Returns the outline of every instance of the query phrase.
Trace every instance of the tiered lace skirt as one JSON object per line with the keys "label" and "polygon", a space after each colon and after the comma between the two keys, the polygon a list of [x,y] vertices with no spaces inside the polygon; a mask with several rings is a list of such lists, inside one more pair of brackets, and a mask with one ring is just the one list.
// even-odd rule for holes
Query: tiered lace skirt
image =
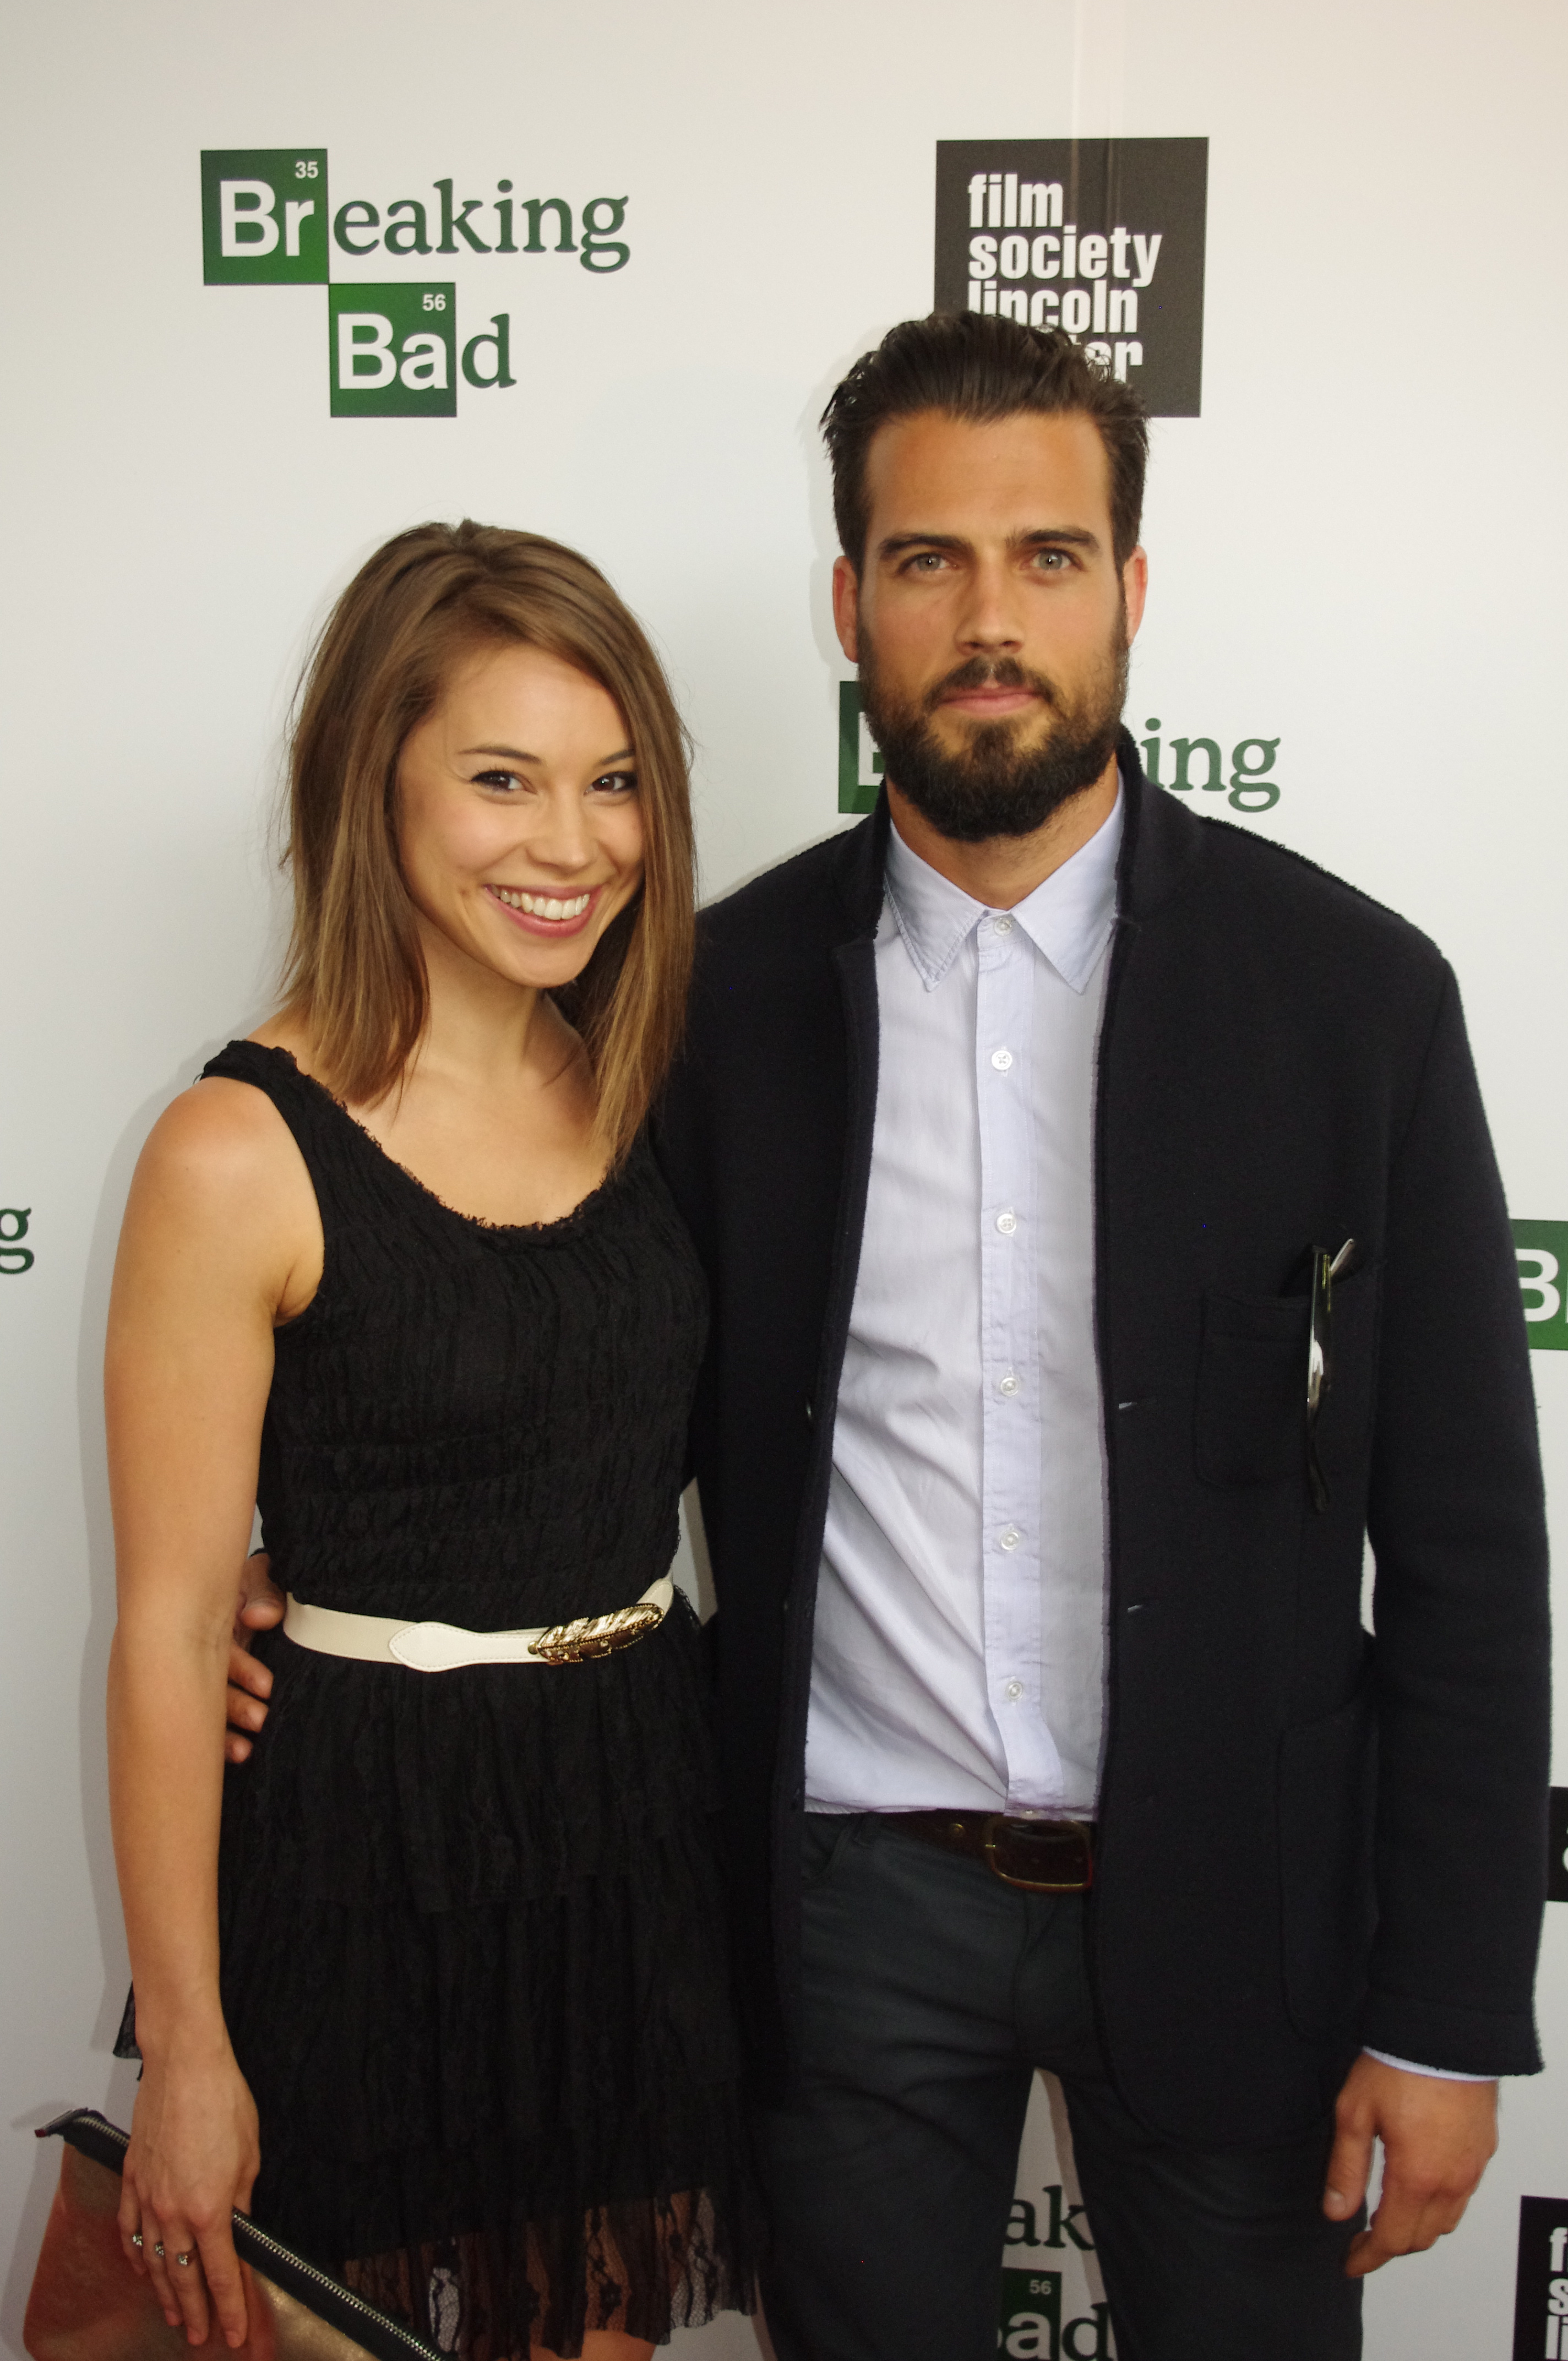
{"label": "tiered lace skirt", "polygon": [[263,2161],[253,2209],[265,2226],[466,2361],[509,2361],[536,2344],[573,2356],[587,2331],[610,2327],[652,2340],[750,2301],[756,2228],[711,1828],[714,1796],[698,1628],[681,1598],[662,1627],[634,1646],[598,1663],[556,1668],[479,1666],[435,1676],[310,1654],[274,1634],[263,1645],[276,1674],[272,1715],[251,1763],[228,1772],[220,1873],[224,2004],[230,2035],[258,2105]]}

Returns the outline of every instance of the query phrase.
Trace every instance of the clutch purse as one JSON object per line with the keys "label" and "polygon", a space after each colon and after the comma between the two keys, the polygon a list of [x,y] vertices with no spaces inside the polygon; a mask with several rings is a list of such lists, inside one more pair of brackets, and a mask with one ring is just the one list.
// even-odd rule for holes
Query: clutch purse
{"label": "clutch purse", "polygon": [[[33,2361],[189,2361],[191,2350],[182,2327],[169,2326],[151,2284],[128,2268],[116,2221],[128,2136],[95,2111],[76,2108],[38,2129],[37,2136],[60,2136],[66,2143],[60,2181],[52,2205],[25,2315],[22,2343]],[[232,2231],[245,2279],[248,2330],[232,2361],[442,2361],[435,2348],[236,2212]],[[227,2361],[231,2351],[214,2324],[203,2349],[214,2361]]]}

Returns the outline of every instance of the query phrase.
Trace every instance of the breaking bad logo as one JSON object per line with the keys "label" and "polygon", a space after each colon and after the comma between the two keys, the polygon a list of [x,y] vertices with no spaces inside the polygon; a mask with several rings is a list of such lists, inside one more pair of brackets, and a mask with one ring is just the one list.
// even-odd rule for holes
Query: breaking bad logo
{"label": "breaking bad logo", "polygon": [[1511,1223],[1529,1343],[1533,1349],[1568,1350],[1568,1222],[1516,1219]]}
{"label": "breaking bad logo", "polygon": [[1137,388],[1153,416],[1195,416],[1200,413],[1206,207],[1207,139],[1151,139],[945,141],[937,146],[935,308],[997,313],[1036,327],[1065,330],[1103,368]]}
{"label": "breaking bad logo", "polygon": [[[1278,735],[1246,737],[1232,741],[1228,760],[1222,737],[1200,735],[1146,736],[1140,742],[1146,774],[1153,785],[1179,795],[1219,795],[1234,811],[1255,815],[1272,808],[1280,801],[1282,783],[1272,774],[1281,741]],[[863,711],[858,680],[839,684],[839,812],[867,815],[875,808],[885,766]],[[1522,1231],[1543,1226],[1516,1224],[1521,1277],[1526,1289],[1527,1320],[1540,1317],[1529,1308],[1532,1291],[1550,1314],[1562,1313],[1564,1292],[1556,1284],[1560,1268],[1568,1268],[1568,1244],[1558,1253],[1526,1252]],[[1561,1335],[1532,1327],[1531,1342],[1568,1345],[1568,1320],[1560,1320]],[[1163,726],[1158,716],[1149,716],[1145,730],[1157,733]],[[1549,1224],[1554,1246],[1568,1225]]]}
{"label": "breaking bad logo", "polygon": [[0,1275],[20,1275],[32,1268],[35,1258],[32,1249],[22,1243],[27,1236],[31,1208],[0,1209]]}
{"label": "breaking bad logo", "polygon": [[[452,176],[430,179],[418,196],[329,199],[327,150],[304,148],[202,151],[203,275],[207,286],[319,284],[327,288],[330,408],[333,417],[455,417],[460,383],[479,391],[513,389],[511,311],[493,309],[498,295],[520,302],[543,270],[565,269],[558,260],[537,266],[530,257],[565,257],[595,282],[618,274],[630,260],[626,196],[518,196],[510,177],[471,194]],[[478,333],[458,337],[456,280],[396,276],[433,257],[455,257],[466,269],[473,258],[501,258],[480,290]],[[383,276],[366,281],[360,265],[372,254]]]}

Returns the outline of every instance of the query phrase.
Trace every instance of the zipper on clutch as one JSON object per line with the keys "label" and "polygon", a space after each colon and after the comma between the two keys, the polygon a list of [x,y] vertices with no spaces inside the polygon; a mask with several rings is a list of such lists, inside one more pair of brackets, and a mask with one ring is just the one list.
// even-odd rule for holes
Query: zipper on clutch
{"label": "zipper on clutch", "polygon": [[422,2356],[422,2361],[431,2361],[434,2349],[400,2322],[372,2305],[356,2292],[284,2246],[244,2215],[235,2215],[236,2225],[243,2227],[246,2243],[253,2242],[329,2291],[335,2299],[348,2304],[379,2329],[395,2336],[410,2353]]}

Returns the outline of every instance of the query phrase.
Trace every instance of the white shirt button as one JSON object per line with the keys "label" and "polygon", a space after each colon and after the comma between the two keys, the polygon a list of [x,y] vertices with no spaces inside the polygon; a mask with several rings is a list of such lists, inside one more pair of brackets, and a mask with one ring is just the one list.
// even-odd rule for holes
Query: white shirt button
{"label": "white shirt button", "polygon": [[1000,1072],[1005,1072],[1012,1067],[1014,1060],[1013,1053],[1005,1048],[999,1048],[992,1053],[991,1062],[993,1068]]}
{"label": "white shirt button", "polygon": [[1014,1678],[1005,1685],[1004,1695],[1009,1701],[1015,1702],[1022,1698],[1025,1693],[1023,1684]]}
{"label": "white shirt button", "polygon": [[1020,1389],[1020,1381],[1015,1372],[1008,1371],[998,1382],[998,1392],[1004,1397],[1011,1398],[1016,1395]]}
{"label": "white shirt button", "polygon": [[1000,937],[1011,934],[1014,923],[1012,917],[1006,915],[998,915],[992,921],[993,932]]}
{"label": "white shirt button", "polygon": [[995,1224],[997,1231],[1005,1235],[1010,1235],[1014,1233],[1017,1227],[1017,1218],[1015,1213],[1010,1208],[1004,1210],[997,1215]]}
{"label": "white shirt button", "polygon": [[1004,1529],[999,1537],[1000,1547],[1004,1551],[1011,1552],[1017,1547],[1023,1536],[1015,1526],[1011,1525]]}

